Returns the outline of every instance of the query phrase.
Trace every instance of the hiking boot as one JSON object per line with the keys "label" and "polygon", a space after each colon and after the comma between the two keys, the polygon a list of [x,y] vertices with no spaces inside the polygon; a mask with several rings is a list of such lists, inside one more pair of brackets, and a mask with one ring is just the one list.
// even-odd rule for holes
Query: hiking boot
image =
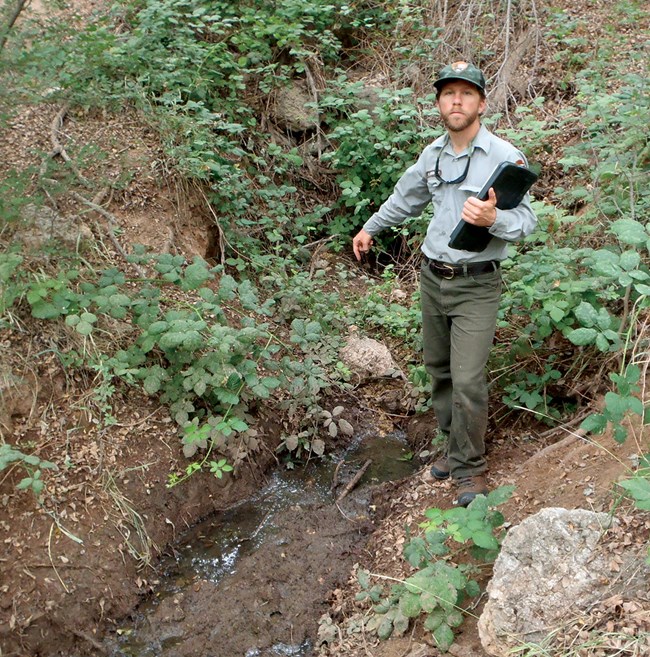
{"label": "hiking boot", "polygon": [[479,494],[488,495],[488,490],[485,478],[483,475],[478,475],[474,476],[464,477],[457,480],[457,497],[456,502],[458,506],[467,507]]}
{"label": "hiking boot", "polygon": [[447,456],[443,456],[436,460],[432,465],[430,470],[432,477],[438,480],[442,480],[447,479],[450,475],[450,470]]}

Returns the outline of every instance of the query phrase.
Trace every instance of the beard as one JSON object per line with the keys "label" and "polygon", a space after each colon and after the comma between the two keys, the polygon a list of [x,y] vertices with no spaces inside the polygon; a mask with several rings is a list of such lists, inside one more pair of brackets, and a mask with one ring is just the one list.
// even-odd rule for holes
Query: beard
{"label": "beard", "polygon": [[478,119],[479,115],[478,113],[473,115],[461,114],[453,114],[449,112],[441,115],[442,121],[446,128],[451,132],[461,132],[473,124]]}

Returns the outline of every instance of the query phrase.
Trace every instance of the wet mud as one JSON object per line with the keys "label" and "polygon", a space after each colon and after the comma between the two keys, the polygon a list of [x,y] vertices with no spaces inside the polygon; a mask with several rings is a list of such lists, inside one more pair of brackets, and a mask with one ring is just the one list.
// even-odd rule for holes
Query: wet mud
{"label": "wet mud", "polygon": [[[139,607],[132,623],[125,623],[107,645],[111,657],[191,657],[274,657],[280,655],[310,656],[317,649],[318,619],[329,610],[328,600],[336,588],[346,582],[355,563],[360,559],[374,525],[375,502],[382,494],[384,483],[408,476],[413,470],[404,438],[396,435],[387,437],[366,436],[341,456],[291,472],[280,470],[273,473],[265,487],[248,500],[196,526],[180,539],[163,566],[164,570],[153,596]],[[362,479],[348,492],[348,483],[367,464]]]}

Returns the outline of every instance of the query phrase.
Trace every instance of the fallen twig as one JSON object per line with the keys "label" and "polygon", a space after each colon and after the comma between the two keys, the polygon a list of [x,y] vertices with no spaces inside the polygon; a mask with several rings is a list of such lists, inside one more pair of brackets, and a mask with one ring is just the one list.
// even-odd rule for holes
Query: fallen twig
{"label": "fallen twig", "polygon": [[330,491],[334,491],[336,487],[338,484],[338,477],[339,471],[341,467],[345,461],[345,459],[341,459],[336,466],[330,487]]}
{"label": "fallen twig", "polygon": [[358,483],[367,469],[368,469],[372,462],[372,459],[368,459],[356,474],[345,487],[337,499],[337,503],[341,502],[354,488]]}
{"label": "fallen twig", "polygon": [[93,637],[87,633],[77,629],[73,628],[68,628],[71,633],[77,637],[82,639],[86,641],[92,645],[95,649],[103,654],[107,654],[107,649],[98,641]]}
{"label": "fallen twig", "polygon": [[52,523],[49,534],[48,543],[48,555],[50,560],[51,566],[59,581],[64,589],[66,593],[70,594],[70,591],[59,574],[52,557],[51,549],[51,545],[52,535],[55,524],[56,523]]}

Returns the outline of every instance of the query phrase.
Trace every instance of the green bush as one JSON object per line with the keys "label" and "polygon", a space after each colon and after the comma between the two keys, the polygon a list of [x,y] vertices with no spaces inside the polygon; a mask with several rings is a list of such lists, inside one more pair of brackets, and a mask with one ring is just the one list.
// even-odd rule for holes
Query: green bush
{"label": "green bush", "polygon": [[356,574],[362,591],[355,598],[360,601],[367,600],[372,603],[372,614],[366,623],[365,629],[376,634],[380,639],[404,635],[408,629],[411,620],[424,616],[423,627],[431,633],[436,646],[445,653],[454,642],[454,630],[463,624],[463,605],[468,599],[479,595],[480,587],[473,577],[479,574],[482,565],[491,563],[496,557],[505,534],[502,527],[505,519],[495,508],[505,502],[512,495],[513,487],[506,486],[475,498],[467,508],[460,507],[444,510],[433,508],[425,512],[427,520],[420,525],[425,535],[413,538],[404,547],[403,556],[416,571],[402,581],[395,580],[387,595],[381,583],[373,584],[372,579],[390,579],[361,570]]}

